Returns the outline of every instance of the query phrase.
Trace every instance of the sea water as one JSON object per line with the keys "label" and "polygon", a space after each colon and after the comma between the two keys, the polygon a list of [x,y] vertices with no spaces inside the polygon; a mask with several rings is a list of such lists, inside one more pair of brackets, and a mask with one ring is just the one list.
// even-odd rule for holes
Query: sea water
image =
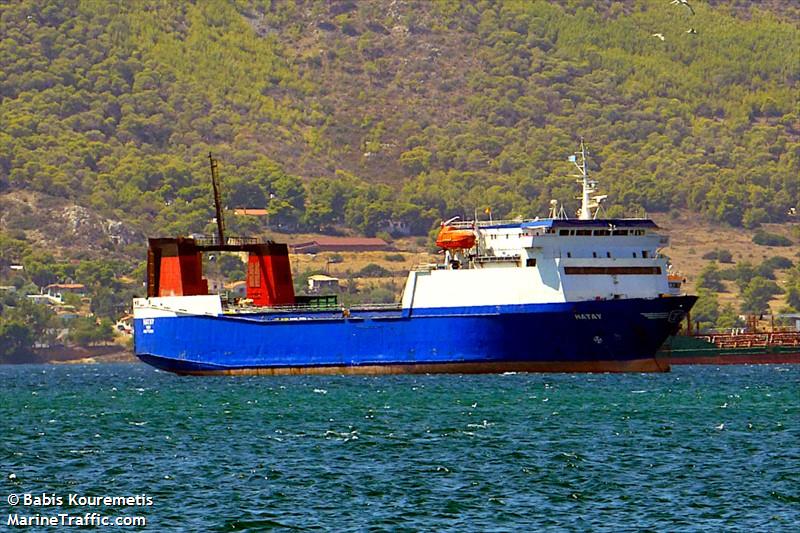
{"label": "sea water", "polygon": [[255,531],[283,527],[302,530],[538,531],[543,530],[794,531],[800,523],[800,365],[675,367],[669,374],[553,374],[279,377],[180,377],[137,364],[81,366],[0,366],[0,531],[21,516],[31,519],[56,516],[143,517],[147,524],[129,530],[168,531]]}

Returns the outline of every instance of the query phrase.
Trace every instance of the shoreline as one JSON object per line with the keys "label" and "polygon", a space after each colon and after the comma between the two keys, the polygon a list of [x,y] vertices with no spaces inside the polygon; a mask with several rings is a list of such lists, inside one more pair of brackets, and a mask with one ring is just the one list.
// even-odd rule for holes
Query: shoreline
{"label": "shoreline", "polygon": [[35,349],[26,357],[19,360],[0,363],[4,365],[35,364],[92,364],[115,363],[140,363],[139,359],[134,355],[132,350],[123,345],[115,344],[85,347],[69,346],[59,346]]}

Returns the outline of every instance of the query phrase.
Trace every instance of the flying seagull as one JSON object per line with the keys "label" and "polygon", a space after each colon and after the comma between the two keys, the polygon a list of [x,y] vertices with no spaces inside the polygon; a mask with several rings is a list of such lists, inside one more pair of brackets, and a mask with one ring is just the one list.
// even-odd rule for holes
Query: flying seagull
{"label": "flying seagull", "polygon": [[665,41],[665,38],[663,34],[661,33],[655,33],[651,36],[659,38],[661,41]]}
{"label": "flying seagull", "polygon": [[669,3],[671,4],[678,5],[682,5],[686,7],[690,10],[691,14],[694,15],[695,13],[692,7],[689,3],[688,0],[673,0]]}
{"label": "flying seagull", "polygon": [[698,33],[694,28],[690,28],[684,33],[691,34],[696,34]]}

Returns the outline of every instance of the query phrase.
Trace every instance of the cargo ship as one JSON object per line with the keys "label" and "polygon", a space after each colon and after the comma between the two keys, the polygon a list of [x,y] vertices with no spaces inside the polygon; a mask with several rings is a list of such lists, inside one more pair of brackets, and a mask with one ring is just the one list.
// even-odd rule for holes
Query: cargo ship
{"label": "cargo ship", "polygon": [[[443,223],[437,241],[442,259],[410,270],[399,304],[340,306],[335,300],[295,294],[286,244],[225,237],[213,158],[212,173],[217,211],[218,235],[217,239],[159,238],[149,240],[147,271],[147,298],[134,299],[135,354],[147,364],[179,374],[224,374],[233,375],[547,372],[664,372],[670,366],[654,357],[666,338],[675,333],[697,297],[677,293],[668,285],[668,260],[658,251],[669,243],[652,219],[597,218],[605,195],[595,195],[597,182],[589,176],[584,144],[570,159],[582,188],[581,205],[576,218],[569,218],[554,199],[547,218],[505,221],[452,219]],[[231,303],[210,292],[202,273],[202,253],[233,252],[247,255],[246,298]]]}
{"label": "cargo ship", "polygon": [[704,364],[719,365],[742,364],[800,364],[800,331],[774,331],[772,332],[738,332],[685,335],[676,335],[667,339],[656,357],[670,365],[687,365]]}

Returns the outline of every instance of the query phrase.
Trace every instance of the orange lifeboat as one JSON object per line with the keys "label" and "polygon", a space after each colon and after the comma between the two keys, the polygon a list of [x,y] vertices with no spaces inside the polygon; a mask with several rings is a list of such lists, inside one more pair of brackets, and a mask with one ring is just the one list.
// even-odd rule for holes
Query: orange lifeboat
{"label": "orange lifeboat", "polygon": [[470,229],[460,229],[447,225],[443,224],[437,237],[436,241],[436,245],[441,248],[449,250],[464,249],[472,248],[475,244],[476,238],[474,231]]}

